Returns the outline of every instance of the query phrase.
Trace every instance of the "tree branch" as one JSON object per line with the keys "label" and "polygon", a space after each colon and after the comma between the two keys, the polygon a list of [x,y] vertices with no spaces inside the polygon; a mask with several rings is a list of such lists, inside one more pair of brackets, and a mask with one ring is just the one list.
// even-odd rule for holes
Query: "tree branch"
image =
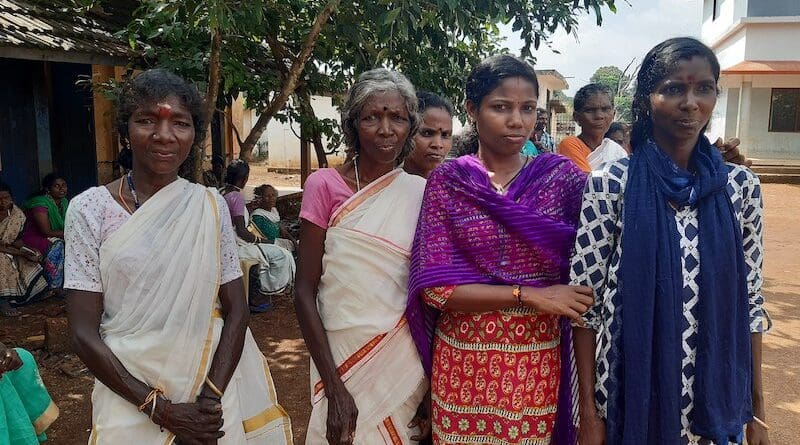
{"label": "tree branch", "polygon": [[295,89],[301,74],[312,53],[317,40],[324,26],[339,4],[341,0],[329,0],[323,10],[318,14],[298,56],[294,60],[279,93],[274,96],[266,108],[262,110],[258,119],[245,140],[241,150],[240,157],[249,160],[252,149],[263,133],[267,125],[275,114],[284,107],[288,99]]}
{"label": "tree branch", "polygon": [[[209,74],[207,91],[204,100],[205,131],[207,135],[210,130],[214,114],[219,90],[220,78],[220,57],[222,40],[219,28],[212,29],[210,54],[209,59]],[[202,144],[198,144],[194,158],[193,173],[195,181],[201,184],[202,180],[204,151]]]}

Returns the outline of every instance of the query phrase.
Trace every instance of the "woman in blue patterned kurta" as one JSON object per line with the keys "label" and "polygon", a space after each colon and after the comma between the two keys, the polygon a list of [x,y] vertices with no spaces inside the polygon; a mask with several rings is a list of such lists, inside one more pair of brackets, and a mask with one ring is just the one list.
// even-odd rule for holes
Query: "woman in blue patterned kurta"
{"label": "woman in blue patterned kurta", "polygon": [[581,444],[680,444],[685,445],[742,443],[742,425],[746,423],[748,444],[768,445],[761,380],[761,337],[765,316],[761,291],[763,254],[761,189],[758,178],[746,167],[723,163],[702,134],[716,102],[719,65],[712,51],[694,39],[671,39],[656,46],[645,58],[639,73],[634,105],[633,156],[608,165],[591,175],[587,182],[571,272],[571,284],[592,286],[596,303],[584,317],[585,329],[575,329],[575,350],[579,371]]}

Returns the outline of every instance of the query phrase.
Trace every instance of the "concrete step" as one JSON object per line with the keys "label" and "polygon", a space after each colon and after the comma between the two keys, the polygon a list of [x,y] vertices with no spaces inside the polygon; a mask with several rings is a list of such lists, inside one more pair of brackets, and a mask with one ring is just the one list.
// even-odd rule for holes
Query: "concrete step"
{"label": "concrete step", "polygon": [[791,184],[796,184],[800,185],[800,173],[785,174],[781,173],[760,173],[756,172],[760,179],[761,183],[768,183]]}
{"label": "concrete step", "polygon": [[788,165],[775,165],[755,164],[750,168],[758,174],[785,174],[789,175],[794,174],[800,174],[800,166]]}

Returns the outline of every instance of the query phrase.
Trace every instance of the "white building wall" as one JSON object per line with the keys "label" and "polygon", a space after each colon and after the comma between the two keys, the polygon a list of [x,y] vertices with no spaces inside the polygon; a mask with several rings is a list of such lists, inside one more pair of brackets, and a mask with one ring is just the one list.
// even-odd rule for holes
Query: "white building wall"
{"label": "white building wall", "polygon": [[748,40],[748,29],[741,29],[714,49],[721,67],[723,70],[731,67],[745,60]]}
{"label": "white building wall", "polygon": [[718,0],[720,12],[715,20],[713,17],[713,0],[703,0],[703,20],[701,36],[703,41],[708,42],[714,42],[725,34],[733,25],[746,16],[747,10],[747,0]]}
{"label": "white building wall", "polygon": [[706,134],[712,143],[718,138],[724,138],[726,133],[726,112],[728,108],[728,97],[727,90],[722,90],[719,95],[707,129]]}
{"label": "white building wall", "polygon": [[[746,76],[732,76],[725,80],[723,89],[712,119],[712,126],[709,132],[710,137],[718,136],[718,129],[724,128],[724,138],[737,137],[741,139],[741,146],[745,155],[753,159],[778,160],[800,160],[800,133],[776,132],[769,132],[772,88],[800,88],[800,75],[748,75]],[[745,117],[740,120],[739,112]]]}
{"label": "white building wall", "polygon": [[[268,150],[268,165],[273,168],[281,168],[300,169],[300,163],[300,126],[298,122],[284,123],[272,118],[257,144],[259,151]],[[339,123],[340,118],[339,111],[333,104],[331,97],[317,96],[312,96],[311,101],[316,116],[320,119],[332,119]],[[345,155],[342,148],[337,155],[328,155],[328,163],[334,165],[343,162]],[[310,156],[312,168],[318,167],[315,154],[311,145],[310,150]],[[255,122],[258,118],[257,111],[249,110],[252,115],[251,122]],[[328,151],[330,150],[328,138],[323,137],[323,143]]]}
{"label": "white building wall", "polygon": [[794,23],[759,23],[749,24],[747,28],[746,50],[745,55],[746,60],[771,61],[800,60],[800,19]]}

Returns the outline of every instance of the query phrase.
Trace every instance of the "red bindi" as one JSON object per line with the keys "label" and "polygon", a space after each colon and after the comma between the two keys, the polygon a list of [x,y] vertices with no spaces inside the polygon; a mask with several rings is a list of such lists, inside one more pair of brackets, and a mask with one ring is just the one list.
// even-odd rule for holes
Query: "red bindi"
{"label": "red bindi", "polygon": [[172,108],[170,104],[166,103],[160,103],[157,105],[158,109],[158,114],[159,118],[165,119],[169,119],[172,115]]}

